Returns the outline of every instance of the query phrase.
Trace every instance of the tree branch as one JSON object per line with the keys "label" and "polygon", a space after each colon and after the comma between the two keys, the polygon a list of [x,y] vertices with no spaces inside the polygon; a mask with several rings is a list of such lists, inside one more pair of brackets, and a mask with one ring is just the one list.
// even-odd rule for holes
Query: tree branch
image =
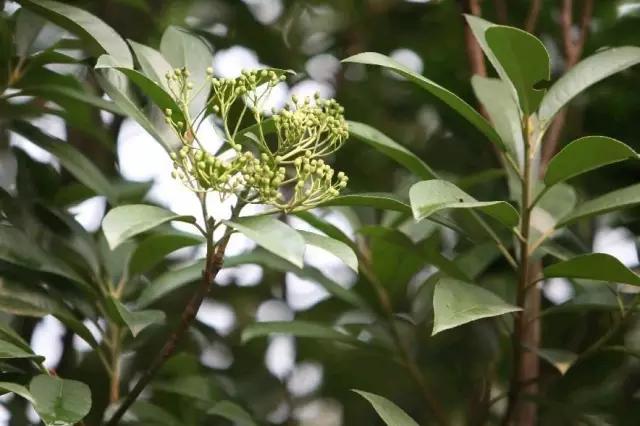
{"label": "tree branch", "polygon": [[[589,26],[592,18],[594,2],[593,0],[584,0],[578,36],[574,41],[573,16],[573,0],[563,0],[560,19],[560,23],[562,32],[562,41],[565,59],[565,72],[572,68],[578,61],[582,55],[589,31]],[[541,175],[545,173],[548,163],[555,154],[557,150],[562,132],[565,126],[567,117],[567,108],[565,108],[556,116],[547,133],[546,141],[542,148],[540,170]]]}
{"label": "tree branch", "polygon": [[541,0],[531,0],[530,4],[530,8],[527,15],[524,26],[525,30],[530,33],[534,33],[538,20],[541,8]]}
{"label": "tree branch", "polygon": [[[178,344],[194,321],[199,309],[223,264],[225,250],[233,231],[228,230],[217,244],[213,242],[213,228],[210,224],[206,207],[206,199],[202,196],[200,199],[207,228],[207,251],[204,270],[202,279],[182,313],[180,322],[174,331],[169,337],[154,360],[106,424],[106,426],[116,426],[127,410],[134,402],[162,366],[174,353]],[[232,210],[231,215],[232,220],[239,214],[245,203],[238,201]]]}

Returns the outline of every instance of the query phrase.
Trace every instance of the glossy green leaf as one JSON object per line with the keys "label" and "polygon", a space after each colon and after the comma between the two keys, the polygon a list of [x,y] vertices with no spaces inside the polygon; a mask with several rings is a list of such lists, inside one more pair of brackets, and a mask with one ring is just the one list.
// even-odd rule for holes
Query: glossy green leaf
{"label": "glossy green leaf", "polygon": [[627,145],[615,139],[602,136],[588,136],[576,140],[567,145],[551,159],[544,177],[545,184],[549,186],[603,166],[629,159],[638,159],[638,154],[631,148]]}
{"label": "glossy green leaf", "polygon": [[29,386],[29,390],[35,402],[34,408],[43,421],[48,425],[54,425],[75,424],[84,418],[89,412],[91,408],[91,392],[88,386],[79,381],[63,379],[56,377],[45,375],[40,375],[33,378]]}
{"label": "glossy green leaf", "polygon": [[17,229],[6,225],[0,225],[0,259],[5,261],[28,269],[57,275],[66,278],[70,280],[84,290],[89,292],[93,291],[92,287],[77,273],[73,269],[50,253],[45,251],[31,240],[28,236]]}
{"label": "glossy green leaf", "polygon": [[636,184],[607,193],[601,196],[578,205],[572,212],[560,220],[557,227],[562,227],[582,219],[599,215],[613,211],[628,208],[640,204],[640,184]]}
{"label": "glossy green leaf", "polygon": [[434,82],[422,76],[411,71],[399,63],[384,55],[373,52],[366,52],[355,55],[343,60],[343,62],[358,63],[369,65],[376,65],[395,72],[408,79],[428,91],[454,109],[485,135],[489,140],[504,151],[504,144],[492,126],[471,106],[455,94]]}
{"label": "glossy green leaf", "polygon": [[9,342],[4,340],[0,340],[0,359],[7,359],[30,358],[38,358],[39,356],[30,351],[27,351]]}
{"label": "glossy green leaf", "polygon": [[520,119],[520,115],[517,104],[513,97],[510,87],[504,82],[499,79],[483,77],[478,75],[474,75],[471,81],[475,94],[486,110],[497,132],[506,145],[507,151],[512,157],[516,161],[521,158],[524,148]]}
{"label": "glossy green leaf", "polygon": [[15,37],[15,53],[19,56],[23,58],[27,57],[32,52],[31,49],[36,39],[46,24],[46,20],[26,8],[21,8],[16,12]]}
{"label": "glossy green leaf", "polygon": [[543,234],[551,232],[561,218],[572,212],[575,207],[577,200],[577,195],[575,189],[571,186],[561,182],[549,188],[546,192],[540,199],[532,210],[530,219],[531,225],[530,241],[535,241]]}
{"label": "glossy green leaf", "polygon": [[14,393],[20,396],[30,402],[34,402],[33,398],[31,394],[27,388],[21,385],[15,383],[9,382],[0,382],[0,390]]}
{"label": "glossy green leaf", "polygon": [[168,89],[168,85],[166,75],[173,70],[171,66],[159,51],[145,45],[136,42],[132,40],[128,40],[135,54],[137,60],[143,73],[150,79],[154,81],[166,89]]}
{"label": "glossy green leaf", "polygon": [[[153,404],[148,401],[137,399],[127,412],[134,415],[136,420],[143,424],[151,426],[178,426],[183,423],[178,420],[169,412],[163,408]],[[127,416],[124,417],[128,420]]]}
{"label": "glossy green leaf", "polygon": [[251,239],[265,249],[301,268],[303,267],[303,259],[305,248],[305,242],[302,236],[294,229],[273,217],[269,216],[253,216],[238,218],[235,222],[229,221],[225,221],[224,223]]}
{"label": "glossy green leaf", "polygon": [[578,357],[575,353],[567,350],[557,349],[540,348],[535,351],[539,357],[546,361],[555,368],[563,375],[566,373]]}
{"label": "glossy green leaf", "polygon": [[536,88],[537,84],[547,82],[550,77],[550,61],[549,56],[542,42],[534,36],[520,29],[504,26],[492,26],[486,30],[485,35],[486,42],[501,65],[506,75],[515,88],[521,108],[526,117],[533,114],[540,104],[544,95],[544,91]]}
{"label": "glossy green leaf", "polygon": [[105,195],[112,202],[116,202],[116,195],[113,188],[107,179],[97,167],[87,158],[83,154],[70,144],[48,135],[36,127],[26,122],[14,122],[12,129],[46,151],[51,153],[59,160],[61,165],[79,181],[100,195]]}
{"label": "glossy green leaf", "polygon": [[28,352],[32,352],[32,350],[28,342],[27,342],[17,333],[10,326],[0,322],[0,339],[4,340],[9,342]]}
{"label": "glossy green leaf", "polygon": [[539,119],[546,125],[550,124],[553,116],[577,95],[587,88],[607,77],[640,63],[640,47],[630,46],[625,46],[600,51],[579,62],[552,85],[545,96],[539,108]]}
{"label": "glossy green leaf", "polygon": [[133,119],[145,130],[164,147],[167,152],[171,152],[180,144],[177,140],[169,138],[162,133],[143,112],[142,108],[123,91],[107,79],[99,74],[96,74],[97,81],[105,92],[124,114]]}
{"label": "glossy green leaf", "polygon": [[321,204],[321,206],[359,206],[376,208],[402,212],[403,213],[411,213],[411,207],[405,202],[395,195],[390,193],[361,193],[357,194],[351,194],[339,196]]}
{"label": "glossy green leaf", "polygon": [[237,426],[257,426],[257,424],[246,410],[239,405],[231,401],[225,400],[218,402],[206,412],[208,414],[222,417],[232,422]]}
{"label": "glossy green leaf", "polygon": [[291,335],[302,338],[325,339],[353,343],[358,341],[354,337],[329,326],[324,324],[314,322],[298,320],[284,321],[260,322],[251,324],[244,329],[241,336],[242,343],[245,343],[256,338],[274,335]]}
{"label": "glossy green leaf", "polygon": [[350,136],[351,136],[368,144],[405,167],[417,176],[423,179],[433,179],[437,177],[434,171],[416,155],[381,132],[374,128],[362,123],[350,121],[348,123]]}
{"label": "glossy green leaf", "polygon": [[321,271],[306,264],[302,269],[279,257],[265,250],[258,249],[226,258],[224,263],[224,267],[232,267],[247,264],[256,264],[274,270],[282,272],[291,272],[300,278],[313,281],[320,285],[330,294],[336,298],[345,302],[357,308],[367,311],[371,310],[366,301],[356,292],[342,286],[323,274]]}
{"label": "glossy green leaf", "polygon": [[202,278],[204,266],[204,260],[199,260],[192,264],[166,272],[158,277],[145,287],[136,302],[136,306],[141,309],[149,306],[167,294],[186,285]]}
{"label": "glossy green leaf", "polygon": [[106,53],[114,57],[120,65],[127,67],[133,67],[133,60],[127,44],[116,31],[99,18],[83,9],[72,5],[51,0],[20,0],[19,3],[79,37],[86,43],[93,55],[97,56]]}
{"label": "glossy green leaf", "polygon": [[197,235],[175,231],[166,231],[151,235],[140,242],[133,253],[129,262],[129,270],[131,274],[141,273],[147,271],[160,262],[169,254],[179,249],[205,243],[204,237]]}
{"label": "glossy green leaf", "polygon": [[171,26],[164,32],[161,40],[160,51],[172,67],[177,68],[186,67],[190,73],[189,79],[193,82],[194,88],[193,94],[197,94],[189,106],[193,117],[204,108],[209,93],[206,69],[212,65],[212,53],[207,43],[201,38],[179,27]]}
{"label": "glossy green leaf", "polygon": [[136,70],[118,65],[114,58],[108,55],[101,55],[95,66],[96,69],[114,69],[124,74],[132,82],[163,111],[169,109],[173,111],[175,121],[180,121],[185,122],[185,119],[181,112],[180,108],[172,97],[159,82],[155,82],[144,74]]}
{"label": "glossy green leaf", "polygon": [[419,426],[413,419],[394,403],[387,399],[378,395],[358,390],[353,390],[367,400],[372,406],[385,423],[388,426]]}
{"label": "glossy green leaf", "polygon": [[103,110],[122,115],[123,113],[120,109],[114,102],[106,100],[98,96],[82,90],[64,86],[44,83],[39,85],[31,85],[22,89],[21,94],[35,96],[40,96],[53,101],[60,100],[67,100],[78,101]]}
{"label": "glossy green leaf", "polygon": [[617,259],[611,255],[600,253],[592,253],[575,257],[567,260],[556,263],[544,268],[544,276],[548,278],[555,277],[578,278],[610,282],[622,283],[634,285],[640,285],[640,277],[625,266]]}
{"label": "glossy green leaf", "polygon": [[323,235],[311,232],[301,231],[297,231],[302,235],[307,245],[314,246],[324,250],[337,257],[353,270],[356,272],[358,271],[358,260],[356,255],[352,248],[340,241]]}
{"label": "glossy green leaf", "polygon": [[306,222],[313,227],[319,230],[328,236],[341,242],[355,249],[355,243],[339,228],[320,217],[308,211],[304,211],[302,212],[296,212],[295,215]]}
{"label": "glossy green leaf", "polygon": [[522,310],[518,307],[507,303],[490,291],[478,286],[449,278],[441,278],[435,286],[433,299],[434,321],[432,335],[479,319],[497,316]]}
{"label": "glossy green leaf", "polygon": [[33,288],[13,282],[0,277],[0,311],[10,313],[14,315],[40,318],[53,312],[60,306],[55,300],[42,290],[38,288]]}
{"label": "glossy green leaf", "polygon": [[139,204],[137,205],[128,205],[117,207],[109,211],[102,221],[102,229],[109,245],[112,250],[126,240],[165,223],[172,221],[180,221],[190,223],[194,223],[196,219],[190,216],[179,215],[165,209],[159,207],[148,205]]}
{"label": "glossy green leaf", "polygon": [[131,332],[134,338],[143,330],[149,326],[154,324],[158,324],[164,322],[165,316],[164,312],[157,310],[152,310],[132,311],[122,303],[115,299],[111,299],[112,302],[122,323],[124,323]]}
{"label": "glossy green leaf", "polygon": [[502,201],[496,201],[482,202],[478,201],[451,183],[443,180],[428,180],[414,184],[409,191],[409,195],[414,218],[417,220],[422,220],[443,209],[477,209],[491,216],[509,228],[517,225],[519,220],[519,216],[517,212],[509,203]]}

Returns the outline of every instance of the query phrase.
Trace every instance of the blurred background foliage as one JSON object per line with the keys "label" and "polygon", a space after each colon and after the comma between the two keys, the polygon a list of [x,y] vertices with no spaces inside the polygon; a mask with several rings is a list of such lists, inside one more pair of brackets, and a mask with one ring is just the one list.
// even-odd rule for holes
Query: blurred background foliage
{"label": "blurred background foliage", "polygon": [[[214,49],[214,66],[234,61],[292,69],[299,73],[288,84],[293,91],[306,87],[336,98],[345,108],[347,118],[372,125],[418,155],[434,169],[469,189],[479,199],[508,198],[506,186],[500,174],[482,172],[499,167],[497,157],[483,136],[445,106],[404,81],[379,70],[338,61],[365,50],[389,55],[477,105],[470,86],[471,70],[462,14],[474,2],[445,0],[102,0],[70,2],[101,17],[124,37],[155,47],[168,25],[185,26],[206,39]],[[211,291],[213,321],[198,323],[178,354],[168,363],[154,383],[150,404],[138,403],[139,424],[229,424],[227,420],[204,413],[218,400],[231,397],[263,423],[317,425],[381,425],[370,405],[349,390],[362,389],[387,396],[424,425],[433,422],[414,381],[384,347],[390,338],[384,324],[362,325],[352,308],[333,297],[294,310],[286,307],[289,282],[284,273],[265,268],[258,285],[240,285],[242,271]],[[434,230],[403,228],[413,240],[401,240],[389,256],[388,240],[371,238],[373,264],[391,273],[387,281],[398,329],[449,415],[460,424],[483,423],[479,398],[488,376],[496,379],[495,397],[505,390],[506,362],[501,356],[509,342],[500,332],[501,320],[483,320],[431,337],[429,289],[416,291],[427,275],[408,258],[432,245],[448,254],[463,253],[472,246],[444,231],[425,241],[417,237]],[[107,120],[94,107],[51,91],[17,105],[0,98],[1,179],[6,179],[14,165],[17,170],[16,190],[22,211],[15,212],[43,248],[65,256],[56,243],[66,227],[59,213],[95,195],[66,172],[37,161],[11,142],[8,120],[52,113],[65,119],[67,141],[85,153],[119,188],[121,199],[142,200],[149,184],[124,180],[119,172],[117,142],[124,119]],[[540,424],[640,424],[640,360],[621,352],[609,351],[593,355],[562,375],[549,364],[541,365]],[[615,137],[640,151],[640,71],[637,67],[598,84],[571,104],[559,145],[583,135],[600,134]],[[543,346],[580,352],[595,342],[619,321],[606,301],[612,298],[610,290],[563,282],[544,289],[543,310],[580,296],[601,307],[578,312],[567,309],[544,317]],[[281,337],[242,344],[239,335],[261,309],[263,318],[309,320],[362,327],[383,349],[362,349],[330,341]],[[348,172],[351,192],[383,191],[405,193],[412,179],[404,169],[364,144],[351,140],[335,159],[335,168]],[[522,28],[535,2],[541,8],[534,31],[550,50],[555,79],[565,67],[560,1],[478,1],[485,19]],[[640,45],[640,1],[595,1],[583,57],[607,46]],[[632,210],[578,227],[579,245],[626,255],[629,266],[637,267],[638,210]],[[94,406],[86,424],[94,424],[108,404],[108,383],[96,357],[77,352],[70,330],[48,342],[63,348],[55,369],[62,377],[79,379],[92,386]],[[600,170],[576,181],[581,200],[639,181],[640,173],[636,162]],[[68,73],[42,69],[26,74],[14,88],[26,90],[45,85],[74,86],[101,95],[89,67]],[[166,336],[168,328],[156,325],[129,342],[125,379],[143,369]],[[482,249],[480,255],[490,264],[479,281],[507,297],[513,287],[506,263]],[[17,301],[0,294],[2,315],[29,341],[42,315],[12,317]],[[365,208],[339,211],[355,227],[394,223],[394,216]],[[640,322],[632,319],[611,337],[611,345],[640,350]],[[189,296],[184,287],[154,305],[168,313],[169,324]],[[30,424],[24,401],[6,397],[7,416],[14,425]],[[376,295],[365,279],[359,278],[353,287],[371,306],[378,306]],[[24,281],[30,274],[1,264],[1,276]],[[18,4],[3,0],[5,28]],[[173,266],[171,259],[152,269],[152,280]],[[583,1],[575,1],[574,19],[578,22]],[[45,100],[56,102],[63,110],[51,111]],[[74,301],[77,315],[84,315],[82,301]],[[3,281],[0,292],[9,294],[9,281]],[[61,293],[71,301],[74,293],[62,287]],[[268,369],[264,359],[278,357]],[[9,150],[16,161],[5,159]],[[42,227],[28,227],[29,220]]]}

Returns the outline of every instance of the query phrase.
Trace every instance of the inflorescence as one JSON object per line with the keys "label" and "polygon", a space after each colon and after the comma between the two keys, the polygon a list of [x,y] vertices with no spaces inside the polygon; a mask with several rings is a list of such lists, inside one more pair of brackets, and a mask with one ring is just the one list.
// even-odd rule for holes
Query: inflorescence
{"label": "inflorescence", "polygon": [[[166,77],[172,95],[180,111],[165,110],[166,121],[174,130],[183,146],[171,155],[175,168],[172,175],[196,192],[216,191],[223,197],[233,194],[250,203],[266,204],[286,212],[308,209],[337,196],[347,184],[349,178],[342,172],[336,173],[331,166],[325,163],[325,158],[340,148],[348,137],[348,126],[343,115],[344,109],[334,100],[323,100],[317,94],[312,98],[298,99],[294,95],[282,111],[272,111],[271,118],[264,114],[262,105],[273,87],[286,78],[286,71],[270,69],[245,71],[237,78],[214,78],[212,68],[207,69],[207,84],[211,89],[211,95],[204,109],[191,120],[189,107],[194,89],[185,68],[168,73]],[[226,147],[233,155],[207,152],[198,139],[196,130],[204,118],[211,113],[220,119]],[[240,131],[240,125],[246,125],[251,124]]]}

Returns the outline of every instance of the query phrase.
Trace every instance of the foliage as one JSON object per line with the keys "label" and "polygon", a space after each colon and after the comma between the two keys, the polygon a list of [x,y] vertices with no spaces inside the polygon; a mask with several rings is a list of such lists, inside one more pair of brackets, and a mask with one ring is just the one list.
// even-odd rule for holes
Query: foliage
{"label": "foliage", "polygon": [[[98,19],[99,11],[51,0],[20,0],[16,11],[1,16],[0,171],[0,356],[2,363],[0,390],[16,395],[7,406],[14,422],[24,422],[24,408],[31,403],[43,424],[254,424],[306,422],[301,414],[312,401],[343,418],[342,424],[522,424],[611,423],[635,424],[638,414],[627,414],[637,392],[637,287],[640,275],[615,257],[594,251],[594,234],[602,222],[636,229],[633,208],[640,204],[638,185],[618,176],[638,159],[637,148],[620,141],[630,139],[624,130],[586,127],[548,161],[543,153],[560,118],[582,98],[599,110],[610,108],[595,83],[619,72],[612,85],[637,75],[640,48],[625,45],[598,50],[558,76],[548,42],[520,29],[467,15],[466,24],[497,76],[478,75],[453,83],[446,61],[427,72],[434,80],[382,53],[365,52],[346,57],[338,100],[295,96],[282,109],[265,107],[278,85],[298,82],[301,62],[282,54],[305,44],[294,39],[308,21],[347,5],[309,1],[287,3],[277,47],[270,47],[264,59],[283,68],[251,68],[231,78],[212,66],[214,48],[229,43],[274,44],[272,35],[262,32],[257,40],[235,29],[225,39],[209,31],[205,15],[189,30],[169,24],[189,2],[174,2],[150,32],[125,41],[115,19]],[[200,213],[188,216],[156,204],[148,195],[151,183],[130,182],[119,174],[114,147],[124,121],[137,123],[163,148],[173,167],[172,175],[198,203]],[[295,340],[299,371],[309,359],[321,365],[322,385],[306,393],[295,394],[295,371],[284,378],[260,362],[282,338]],[[50,314],[65,330],[62,360],[53,368],[29,343],[34,326]],[[294,278],[312,282],[326,294],[324,301],[294,313],[289,306],[271,317],[260,313],[269,302],[284,306]],[[448,130],[431,136],[428,150],[416,145],[419,105],[434,100]],[[109,206],[98,230],[86,231],[69,208],[98,194]],[[230,334],[195,318],[213,301],[233,309],[236,324]],[[566,278],[576,295],[558,306],[541,296],[540,283]],[[459,16],[453,1],[399,6],[400,13],[424,6],[440,22]],[[41,163],[7,141],[20,136],[54,156],[60,168]],[[232,270],[238,282],[250,264],[264,271],[259,286],[217,285]],[[51,136],[37,121],[50,115],[63,119],[68,140]],[[339,259],[342,275],[316,268],[312,258],[319,251]],[[257,247],[236,255],[227,248],[243,235]],[[204,139],[199,129],[212,124],[222,137],[220,147]],[[248,6],[220,1],[239,21]],[[126,10],[146,10],[150,3],[120,0]],[[81,354],[70,342],[77,336],[90,348]],[[179,249],[193,250],[185,262],[175,261]],[[357,46],[338,50],[341,55],[368,50]],[[116,115],[110,125],[99,116],[105,110]],[[473,107],[469,87],[483,108]],[[616,176],[588,180],[609,170]],[[360,5],[377,21],[376,9]],[[341,216],[354,233],[334,221]],[[57,37],[38,37],[44,31],[54,31]],[[388,51],[388,43],[370,46]]]}

